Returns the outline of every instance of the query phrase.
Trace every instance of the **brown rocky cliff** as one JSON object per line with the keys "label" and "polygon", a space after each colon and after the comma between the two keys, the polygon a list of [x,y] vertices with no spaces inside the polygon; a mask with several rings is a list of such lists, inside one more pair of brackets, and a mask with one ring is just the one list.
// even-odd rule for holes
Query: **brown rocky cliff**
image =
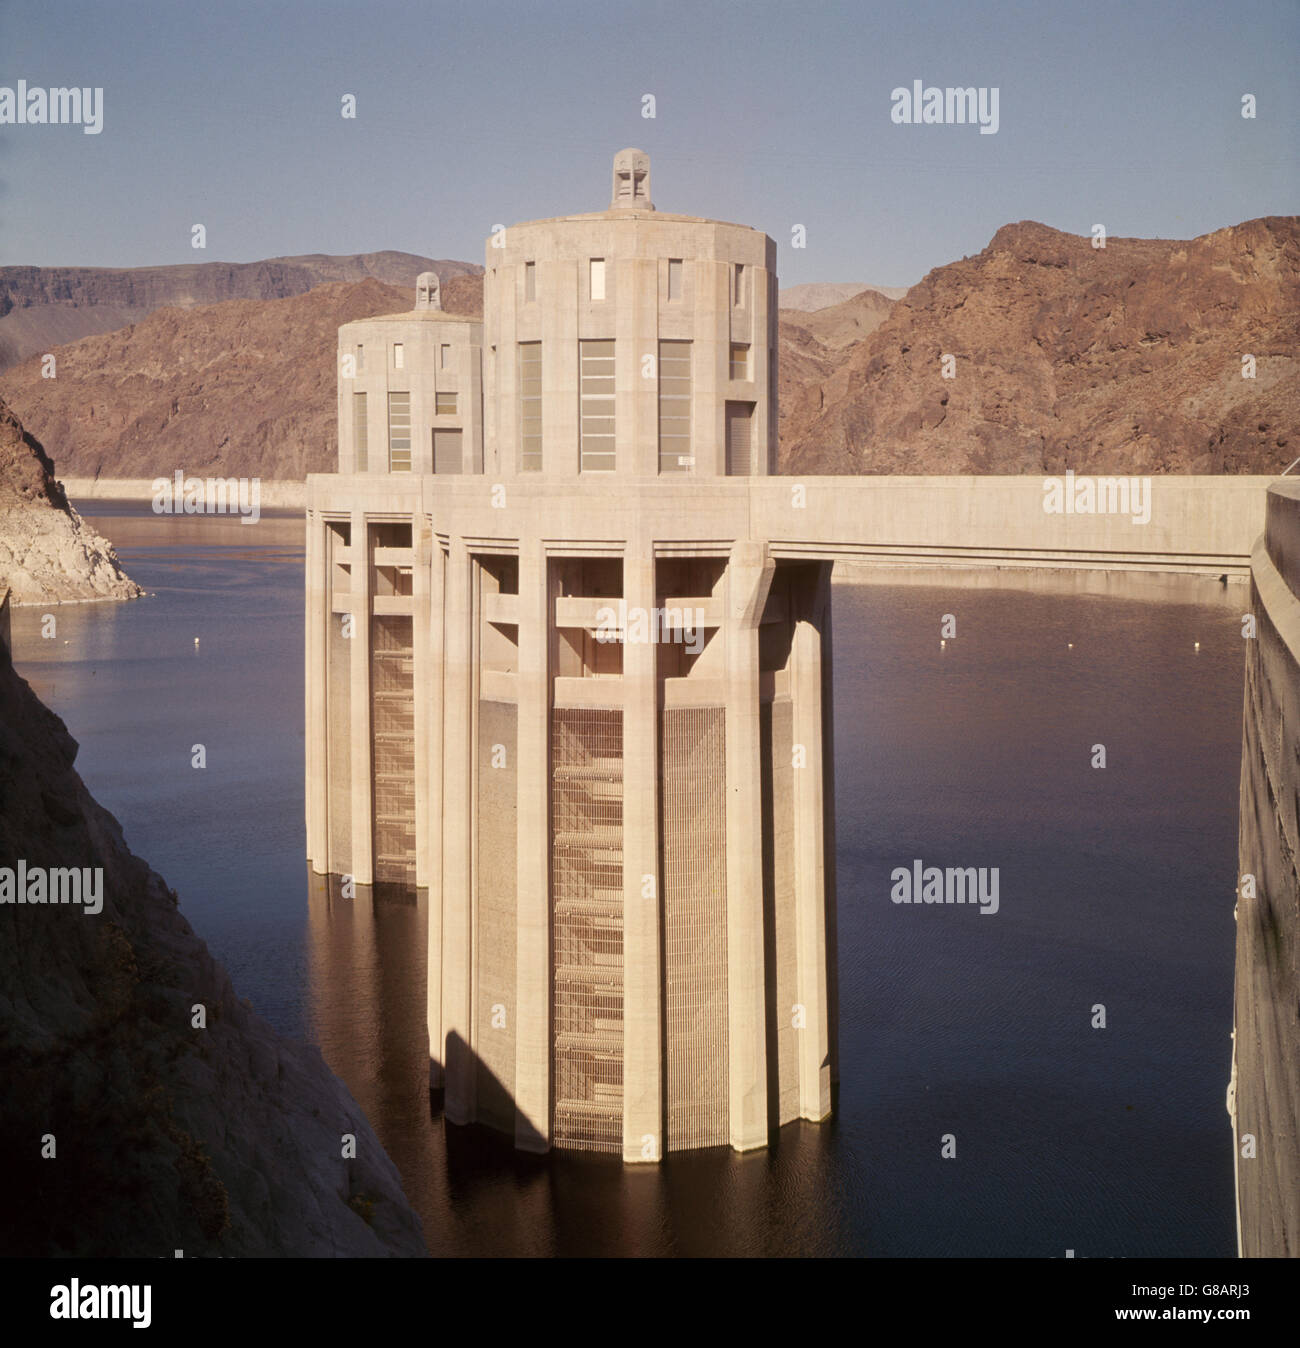
{"label": "brown rocky cliff", "polygon": [[[0,647],[0,868],[103,867],[103,910],[93,915],[78,905],[0,904],[0,1191],[3,1195],[0,1256],[231,1256],[420,1256],[424,1248],[419,1221],[406,1202],[398,1174],[348,1091],[326,1068],[317,1050],[280,1037],[235,995],[227,975],[188,925],[165,881],[128,850],[117,821],[95,802],[72,767],[77,747],[61,721],[35,697]],[[356,1160],[342,1159],[343,1137],[356,1138]],[[192,1026],[196,1003],[206,1008],[206,1029]],[[44,1136],[54,1137],[55,1156],[42,1158]]]}
{"label": "brown rocky cliff", "polygon": [[9,588],[14,604],[135,598],[143,591],[123,573],[111,543],[88,528],[67,500],[61,485],[53,476],[53,465],[40,442],[27,432],[13,411],[0,398],[0,593]]}
{"label": "brown rocky cliff", "polygon": [[[1300,416],[1300,219],[1271,216],[1186,241],[1109,238],[1106,247],[1029,221],[1002,228],[980,255],[933,270],[895,305],[887,318],[826,374],[806,369],[781,391],[781,460],[784,471],[811,473],[933,473],[1144,472],[1279,472],[1296,457]],[[940,357],[956,356],[956,378],[941,378]],[[1256,379],[1241,378],[1244,354],[1256,356]]]}
{"label": "brown rocky cliff", "polygon": [[40,354],[85,336],[111,331],[141,320],[159,308],[191,306],[240,299],[271,299],[303,294],[323,282],[357,282],[369,278],[410,291],[419,272],[436,270],[445,286],[453,277],[478,273],[482,269],[470,263],[434,259],[391,250],[373,253],[336,256],[317,254],[276,258],[249,263],[202,262],[172,266],[123,268],[0,266],[0,372],[32,354]]}
{"label": "brown rocky cliff", "polygon": [[[112,333],[82,339],[56,351],[57,378],[41,378],[41,361],[34,356],[0,377],[0,394],[14,402],[35,434],[58,447],[59,472],[66,477],[170,477],[178,468],[191,474],[296,479],[337,468],[336,387],[337,328],[360,317],[410,310],[414,291],[393,288],[372,279],[353,284],[331,283],[283,300],[240,300],[186,309],[162,309],[141,322]],[[451,312],[472,312],[481,305],[482,280],[477,276],[455,276],[443,288],[443,304]]]}

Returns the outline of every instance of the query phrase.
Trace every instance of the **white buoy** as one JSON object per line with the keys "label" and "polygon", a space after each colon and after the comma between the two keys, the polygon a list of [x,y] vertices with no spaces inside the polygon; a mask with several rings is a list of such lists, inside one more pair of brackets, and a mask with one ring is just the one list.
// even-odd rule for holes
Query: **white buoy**
{"label": "white buoy", "polygon": [[200,638],[196,636],[194,639],[194,644],[196,647],[200,645]]}

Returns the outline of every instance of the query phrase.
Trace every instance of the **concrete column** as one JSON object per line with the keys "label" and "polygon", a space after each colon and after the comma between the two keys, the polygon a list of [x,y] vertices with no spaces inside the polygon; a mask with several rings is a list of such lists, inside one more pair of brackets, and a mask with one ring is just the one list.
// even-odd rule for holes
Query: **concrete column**
{"label": "concrete column", "polygon": [[[658,389],[657,366],[658,305],[658,266],[656,258],[620,258],[617,263],[617,303],[615,311],[616,450],[619,473],[654,477],[658,471]],[[654,363],[646,366],[646,356]]]}
{"label": "concrete column", "polygon": [[472,560],[462,539],[452,536],[446,569],[445,612],[446,634],[444,678],[445,702],[444,712],[442,1010],[446,1083],[445,1109],[447,1119],[456,1125],[471,1122],[475,1116],[476,1074],[473,1046],[472,974],[474,957],[472,888],[473,742],[472,738],[474,685],[473,648]]}
{"label": "concrete column", "polygon": [[516,1147],[540,1153],[550,1147],[552,1083],[551,927],[550,908],[550,585],[546,558],[540,539],[521,540],[519,562],[518,629],[519,635],[517,747],[517,925],[515,1035]]}
{"label": "concrete column", "polygon": [[545,273],[552,298],[550,304],[544,304],[542,318],[543,346],[543,409],[544,473],[549,476],[567,477],[578,474],[580,461],[579,392],[580,387],[579,328],[579,262],[561,259],[548,262]]}
{"label": "concrete column", "polygon": [[827,1051],[831,1086],[839,1082],[838,1036],[839,1022],[838,939],[834,765],[834,706],[831,578],[834,563],[825,566],[825,603],[821,617],[821,674],[823,785],[823,816],[827,1003]]}
{"label": "concrete column", "polygon": [[796,592],[798,604],[791,657],[793,736],[797,757],[792,771],[793,793],[796,978],[796,999],[804,1007],[805,1027],[797,1032],[800,1117],[815,1121],[828,1117],[831,1108],[828,1045],[828,1012],[825,921],[826,903],[822,689],[820,620],[829,603],[829,565],[819,564],[816,578]]}
{"label": "concrete column", "polygon": [[755,406],[752,431],[754,444],[753,471],[755,475],[768,475],[774,440],[776,410],[774,392],[769,385],[770,316],[769,311],[769,273],[765,268],[751,268],[749,304],[752,321],[750,338],[751,374],[754,382]]}
{"label": "concrete column", "polygon": [[498,265],[496,281],[497,293],[496,326],[498,346],[496,370],[496,442],[500,459],[500,474],[514,478],[519,468],[520,433],[518,417],[518,321],[517,304],[518,292],[517,267],[513,265]]}
{"label": "concrete column", "polygon": [[[625,644],[623,654],[623,911],[624,981],[623,1158],[630,1162],[662,1160],[664,1129],[663,1107],[662,976],[660,953],[660,871],[658,837],[660,783],[658,741],[657,644],[652,640]],[[655,574],[652,550],[647,540],[634,540],[624,561],[624,595],[630,615],[638,608],[648,616],[655,608]]]}
{"label": "concrete column", "polygon": [[761,790],[759,623],[775,569],[763,543],[740,542],[732,549],[726,577],[726,732],[728,1004],[731,1145],[739,1152],[765,1146],[768,1140],[762,831],[764,826]]}
{"label": "concrete column", "polygon": [[696,459],[696,472],[703,476],[721,476],[725,474],[725,404],[729,365],[729,339],[730,331],[727,268],[726,263],[702,260],[692,262],[694,302],[692,452]]}
{"label": "concrete column", "polygon": [[351,854],[352,872],[356,885],[373,884],[373,794],[371,708],[371,625],[370,616],[372,581],[367,521],[363,510],[352,511],[351,534],[352,627],[350,732],[351,740],[352,803]]}
{"label": "concrete column", "polygon": [[421,824],[417,810],[418,843],[426,854],[428,901],[427,1015],[431,1067],[430,1086],[443,1086],[446,1051],[442,1015],[443,977],[443,775],[444,703],[443,694],[444,648],[445,559],[438,538],[431,534],[428,573],[428,620],[423,664],[417,663],[417,707],[425,701],[427,761],[416,754],[417,783],[425,781],[427,809]]}
{"label": "concrete column", "polygon": [[430,853],[428,836],[429,788],[428,774],[421,767],[428,762],[429,722],[430,605],[429,576],[431,557],[431,528],[421,509],[417,510],[412,517],[412,561],[413,729],[414,762],[416,766],[414,786],[416,886],[423,889],[429,886]]}
{"label": "concrete column", "polygon": [[332,599],[332,579],[331,538],[319,510],[308,510],[306,524],[305,588],[306,592],[305,661],[306,739],[305,745],[307,854],[312,867],[322,874],[330,869],[328,851],[328,784],[327,749],[329,728],[328,707],[328,638]]}

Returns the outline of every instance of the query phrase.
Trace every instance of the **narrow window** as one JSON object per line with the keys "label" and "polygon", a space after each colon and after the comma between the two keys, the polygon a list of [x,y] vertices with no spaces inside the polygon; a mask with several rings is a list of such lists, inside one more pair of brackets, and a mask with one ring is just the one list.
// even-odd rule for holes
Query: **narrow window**
{"label": "narrow window", "polygon": [[364,371],[364,345],[358,344],[356,348],[356,370],[359,374]]}
{"label": "narrow window", "polygon": [[368,430],[367,415],[367,393],[359,392],[353,395],[353,423],[354,471],[360,473],[367,471]]}
{"label": "narrow window", "polygon": [[745,273],[744,264],[734,264],[734,282],[733,303],[737,306],[742,306],[745,302],[745,293],[744,289]]}
{"label": "narrow window", "polygon": [[411,446],[410,393],[406,391],[388,393],[389,471],[394,472],[409,472],[411,468]]}
{"label": "narrow window", "polygon": [[612,340],[585,340],[580,342],[580,471],[612,471],[615,467],[615,344]]}
{"label": "narrow window", "polygon": [[441,416],[450,415],[455,415],[457,410],[457,395],[454,391],[450,392],[438,391],[435,395],[435,415]]}
{"label": "narrow window", "polygon": [[749,355],[750,349],[747,344],[732,343],[730,347],[730,379],[735,380],[746,380],[750,379],[749,366]]}
{"label": "narrow window", "polygon": [[404,345],[401,343],[395,343],[393,347],[393,362],[395,370],[404,368]]}
{"label": "narrow window", "polygon": [[518,379],[519,399],[518,416],[520,431],[520,471],[540,471],[542,467],[542,351],[540,342],[519,343],[519,360]]}
{"label": "narrow window", "polygon": [[661,340],[658,347],[659,399],[659,468],[661,473],[684,472],[695,466],[691,452],[691,342]]}
{"label": "narrow window", "polygon": [[595,301],[602,301],[606,298],[605,281],[605,259],[592,258],[590,262],[590,300]]}
{"label": "narrow window", "polygon": [[682,297],[682,259],[669,259],[668,264],[668,293],[667,297],[669,301],[679,301]]}
{"label": "narrow window", "polygon": [[524,276],[525,281],[524,290],[524,297],[526,302],[532,302],[536,300],[536,286],[535,263],[530,261],[525,263]]}
{"label": "narrow window", "polygon": [[445,369],[449,368],[451,360],[451,348],[449,344],[440,344],[440,368]]}

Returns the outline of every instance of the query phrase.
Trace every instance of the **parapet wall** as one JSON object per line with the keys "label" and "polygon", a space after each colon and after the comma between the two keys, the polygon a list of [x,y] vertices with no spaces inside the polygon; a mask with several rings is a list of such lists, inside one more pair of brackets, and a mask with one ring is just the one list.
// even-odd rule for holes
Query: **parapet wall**
{"label": "parapet wall", "polygon": [[1240,822],[1233,1082],[1228,1096],[1236,1150],[1239,1250],[1246,1257],[1300,1257],[1300,862],[1300,482],[1278,481],[1267,492],[1266,529],[1251,556],[1251,610],[1257,620],[1257,638],[1247,642]]}
{"label": "parapet wall", "polygon": [[809,553],[880,564],[1076,568],[1246,574],[1252,545],[1264,526],[1265,489],[1273,479],[1259,476],[1161,475],[1138,477],[950,476],[830,477],[779,476],[755,485],[753,536],[770,538],[778,554]]}

